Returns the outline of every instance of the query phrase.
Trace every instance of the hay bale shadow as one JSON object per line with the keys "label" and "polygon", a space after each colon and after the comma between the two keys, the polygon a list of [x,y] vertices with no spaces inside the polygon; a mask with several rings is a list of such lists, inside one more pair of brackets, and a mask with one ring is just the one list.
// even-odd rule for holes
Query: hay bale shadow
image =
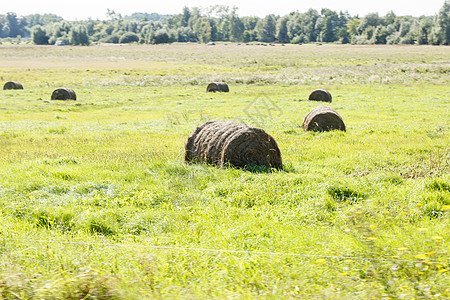
{"label": "hay bale shadow", "polygon": [[338,113],[329,107],[319,107],[310,111],[305,118],[302,126],[305,131],[317,131],[321,132],[324,131],[337,130],[346,131],[346,128],[342,118]]}
{"label": "hay bale shadow", "polygon": [[265,172],[273,168],[278,170],[282,168],[282,162],[281,153],[274,138],[261,129],[244,124],[224,121],[211,121],[198,126],[193,133],[189,136],[185,145],[185,162],[190,163],[204,163],[220,167],[233,167],[258,172]]}
{"label": "hay bale shadow", "polygon": [[54,90],[51,96],[51,100],[76,100],[76,95],[74,91],[72,89],[68,88],[59,88],[55,90]]}
{"label": "hay bale shadow", "polygon": [[23,85],[21,83],[10,81],[11,82],[6,82],[3,87],[3,90],[14,90],[23,89]]}

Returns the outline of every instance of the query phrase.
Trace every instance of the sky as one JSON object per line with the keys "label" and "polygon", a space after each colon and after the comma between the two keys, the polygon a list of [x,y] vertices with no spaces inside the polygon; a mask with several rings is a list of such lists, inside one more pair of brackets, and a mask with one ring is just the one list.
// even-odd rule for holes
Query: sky
{"label": "sky", "polygon": [[357,15],[361,17],[369,13],[378,13],[381,17],[392,10],[397,16],[409,15],[417,17],[423,15],[434,16],[443,5],[445,0],[373,0],[369,1],[359,0],[276,0],[261,0],[257,1],[233,0],[220,1],[212,0],[197,0],[193,1],[177,0],[148,1],[138,0],[77,0],[73,1],[53,0],[15,0],[7,2],[0,6],[0,15],[9,12],[13,12],[20,16],[38,13],[42,14],[47,13],[57,14],[67,20],[107,19],[106,14],[108,8],[123,15],[129,15],[135,12],[157,13],[164,14],[176,14],[181,13],[183,7],[208,7],[212,5],[223,5],[234,6],[238,8],[237,13],[241,16],[256,16],[263,17],[268,14],[285,15],[294,11],[304,12],[311,8],[319,11],[323,8],[328,8],[335,11],[346,11],[353,16]]}

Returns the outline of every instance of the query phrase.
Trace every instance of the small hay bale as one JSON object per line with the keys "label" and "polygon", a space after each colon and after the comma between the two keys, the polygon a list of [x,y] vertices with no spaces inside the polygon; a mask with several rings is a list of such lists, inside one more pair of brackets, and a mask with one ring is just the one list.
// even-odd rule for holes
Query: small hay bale
{"label": "small hay bale", "polygon": [[211,121],[203,124],[195,129],[193,133],[187,140],[185,147],[185,161],[189,163],[207,163],[221,167],[229,165],[239,168],[263,166],[270,168],[282,169],[282,163],[281,153],[274,138],[261,129],[244,124],[224,121]]}
{"label": "small hay bale", "polygon": [[74,91],[72,89],[68,88],[59,88],[55,90],[54,90],[51,96],[51,100],[76,100],[76,95]]}
{"label": "small hay bale", "polygon": [[19,89],[23,89],[23,87],[21,83],[15,82],[9,81],[11,82],[6,82],[3,87],[3,90],[8,90]]}
{"label": "small hay bale", "polygon": [[309,100],[317,101],[332,102],[332,97],[328,90],[322,89],[317,89],[312,92],[309,97]]}
{"label": "small hay bale", "polygon": [[209,84],[208,85],[206,91],[209,92],[229,92],[229,88],[227,84],[224,82],[213,82]]}
{"label": "small hay bale", "polygon": [[339,130],[346,131],[346,128],[342,118],[338,113],[329,107],[319,107],[310,111],[305,118],[303,123],[303,127],[305,131],[322,131]]}

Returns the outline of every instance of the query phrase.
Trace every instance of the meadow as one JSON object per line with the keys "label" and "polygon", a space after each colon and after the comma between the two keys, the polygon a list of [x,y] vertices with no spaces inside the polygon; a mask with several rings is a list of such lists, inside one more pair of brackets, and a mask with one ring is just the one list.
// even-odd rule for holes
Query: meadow
{"label": "meadow", "polygon": [[[269,46],[218,43],[215,47],[200,44],[63,46],[0,45],[0,82],[15,81],[22,83],[25,90],[0,90],[0,299],[149,299],[160,298],[217,299],[341,298],[352,299],[446,299],[450,298],[450,47],[423,46],[283,45]],[[209,120],[226,120],[246,123],[262,128],[276,139],[282,155],[284,169],[280,171],[234,169],[184,163],[184,142],[197,126]],[[319,106],[330,106],[342,116],[348,131],[304,132],[301,125],[308,111]],[[77,93],[77,101],[50,101],[54,88],[69,87]],[[333,95],[333,103],[307,101],[309,93],[317,88],[326,88]],[[225,81],[230,87],[230,93],[205,93],[208,82]]]}

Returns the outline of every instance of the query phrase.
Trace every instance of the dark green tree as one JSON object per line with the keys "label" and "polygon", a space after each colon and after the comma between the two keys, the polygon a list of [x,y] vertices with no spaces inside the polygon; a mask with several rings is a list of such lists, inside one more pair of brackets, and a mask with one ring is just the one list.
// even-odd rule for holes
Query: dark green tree
{"label": "dark green tree", "polygon": [[450,0],[446,0],[443,6],[437,15],[434,20],[434,24],[431,33],[431,43],[435,45],[450,45]]}
{"label": "dark green tree", "polygon": [[208,19],[209,18],[204,17],[199,19],[198,19],[194,25],[194,31],[199,41],[201,41],[205,43],[213,40],[213,29]]}
{"label": "dark green tree", "polygon": [[347,27],[341,27],[339,30],[338,34],[340,42],[343,44],[347,44],[350,43],[350,35],[347,29]]}
{"label": "dark green tree", "polygon": [[73,45],[80,45],[78,30],[75,28],[73,28],[70,33],[70,43]]}
{"label": "dark green tree", "polygon": [[188,27],[193,28],[198,19],[200,19],[202,16],[199,8],[198,7],[194,7],[190,9],[190,15]]}
{"label": "dark green tree", "polygon": [[229,18],[228,17],[220,18],[219,19],[210,17],[209,19],[211,27],[212,27],[212,40],[230,41],[232,39],[231,32],[231,23]]}
{"label": "dark green tree", "polygon": [[245,30],[243,34],[243,42],[247,43],[253,41],[255,41],[257,39],[257,35],[255,31],[253,30]]}
{"label": "dark green tree", "polygon": [[136,21],[130,20],[132,21],[128,21],[124,22],[125,30],[126,31],[131,32],[138,33],[138,23]]}
{"label": "dark green tree", "polygon": [[182,18],[181,16],[181,21],[180,25],[183,27],[187,27],[189,24],[189,20],[191,16],[191,15],[190,11],[188,7],[184,7],[183,9]]}
{"label": "dark green tree", "polygon": [[389,11],[383,19],[382,23],[386,26],[390,25],[395,23],[397,17],[393,11]]}
{"label": "dark green tree", "polygon": [[66,44],[71,44],[71,40],[70,33],[74,25],[71,23],[64,21],[63,22],[55,23],[51,25],[47,25],[46,27],[46,31],[50,38],[49,39],[49,44],[53,44],[57,41],[62,41]]}
{"label": "dark green tree", "polygon": [[122,34],[119,39],[119,43],[129,43],[138,42],[139,40],[139,38],[137,34],[131,32],[127,32],[123,34]]}
{"label": "dark green tree", "polygon": [[289,20],[289,17],[288,16],[284,16],[279,19],[277,23],[276,39],[280,42],[284,43],[288,43],[290,40],[288,33],[288,29],[287,25]]}
{"label": "dark green tree", "polygon": [[265,42],[271,42],[275,41],[276,29],[276,21],[274,16],[273,15],[269,15],[264,18],[264,19],[260,20],[259,24],[257,26],[258,36],[260,41]]}
{"label": "dark green tree", "polygon": [[176,14],[178,15],[173,15],[172,17],[168,18],[167,23],[167,25],[171,28],[175,28],[184,27],[182,26],[181,25],[182,21],[182,17],[184,17],[180,14]]}
{"label": "dark green tree", "polygon": [[[213,41],[218,40],[218,29],[216,20],[217,19],[209,17],[211,18],[208,18],[208,21],[210,25],[211,31],[211,40]],[[226,40],[229,40],[229,32],[228,32],[227,33]],[[228,26],[223,26],[227,29],[225,30],[229,31],[229,23]]]}
{"label": "dark green tree", "polygon": [[[372,14],[368,14],[363,18],[362,18],[358,28],[358,34],[362,34],[363,33],[369,29],[373,31],[373,28],[375,28],[379,25],[382,24],[382,18],[379,17],[378,13],[370,13]],[[372,29],[370,29],[368,28],[372,27]]]}
{"label": "dark green tree", "polygon": [[323,17],[324,15],[324,19],[322,31],[322,41],[325,42],[333,42],[338,40],[338,30],[339,30],[338,26],[340,22],[340,21],[339,17],[337,13],[331,10],[327,9],[323,9],[322,12]]}
{"label": "dark green tree", "polygon": [[245,29],[244,25],[240,18],[235,14],[232,14],[231,18],[230,19],[230,24],[231,28],[230,32],[231,36],[231,41],[238,42],[242,42],[243,40],[243,36]]}
{"label": "dark green tree", "polygon": [[373,26],[370,26],[366,27],[366,28],[363,33],[365,37],[366,41],[366,43],[370,43],[373,37],[374,31],[375,33],[375,28]]}
{"label": "dark green tree", "polygon": [[362,20],[358,18],[354,18],[350,20],[349,20],[347,24],[347,30],[350,36],[350,38],[356,36],[360,34],[362,32],[359,32],[360,24],[362,21]]}
{"label": "dark green tree", "polygon": [[90,43],[90,41],[87,28],[85,28],[87,27],[83,25],[78,27],[78,30],[79,44],[84,46],[88,46]]}
{"label": "dark green tree", "polygon": [[383,25],[379,25],[375,30],[374,35],[374,43],[377,44],[386,44],[387,42],[388,31],[387,30]]}
{"label": "dark green tree", "polygon": [[39,25],[36,26],[32,28],[32,39],[35,44],[40,45],[48,45],[49,43],[49,37],[44,29]]}
{"label": "dark green tree", "polygon": [[104,28],[104,33],[107,35],[111,35],[114,31],[114,26],[111,24],[110,24]]}
{"label": "dark green tree", "polygon": [[429,41],[431,30],[433,26],[433,20],[427,17],[422,17],[416,31],[416,39],[418,43],[418,44],[422,45],[429,44],[430,41]]}
{"label": "dark green tree", "polygon": [[35,25],[39,25],[43,26],[52,23],[60,22],[63,21],[63,18],[58,16],[54,14],[33,14],[25,17],[30,28],[34,27]]}
{"label": "dark green tree", "polygon": [[290,13],[288,17],[288,21],[286,25],[287,27],[287,34],[290,40],[291,39],[303,32],[302,24],[302,20],[301,18],[303,14],[301,14],[297,12],[293,13]]}
{"label": "dark green tree", "polygon": [[16,14],[14,13],[8,12],[6,16],[7,21],[6,25],[9,30],[8,33],[8,37],[16,37],[19,35],[23,35],[23,32],[19,24],[19,21]]}
{"label": "dark green tree", "polygon": [[109,35],[101,39],[100,38],[100,42],[107,43],[112,43],[116,44],[119,43],[120,36],[116,34],[111,34],[113,35]]}
{"label": "dark green tree", "polygon": [[250,31],[255,30],[257,23],[258,25],[259,18],[257,17],[242,17],[241,19],[244,25],[245,29],[246,30]]}
{"label": "dark green tree", "polygon": [[304,29],[303,30],[306,38],[308,42],[314,42],[318,41],[318,39],[320,32],[321,27],[320,22],[320,17],[318,11],[313,9],[309,9],[304,15],[303,24]]}
{"label": "dark green tree", "polygon": [[197,40],[195,35],[192,29],[188,27],[182,27],[177,29],[177,41],[180,42],[196,42]]}
{"label": "dark green tree", "polygon": [[9,30],[6,25],[7,22],[6,17],[5,15],[0,15],[0,38],[4,38],[8,36]]}
{"label": "dark green tree", "polygon": [[305,22],[305,14],[301,14],[297,12],[295,13],[291,13],[288,17],[289,19],[287,23],[287,28],[288,32],[287,34],[291,43],[299,43],[308,42],[304,31],[305,27],[304,28]]}
{"label": "dark green tree", "polygon": [[74,26],[70,32],[70,43],[73,45],[79,45],[88,46],[90,43],[89,38],[86,27],[83,25],[77,25],[79,26]]}
{"label": "dark green tree", "polygon": [[171,42],[169,33],[167,29],[165,28],[161,28],[152,33],[151,42],[152,44],[156,44],[169,43]]}

